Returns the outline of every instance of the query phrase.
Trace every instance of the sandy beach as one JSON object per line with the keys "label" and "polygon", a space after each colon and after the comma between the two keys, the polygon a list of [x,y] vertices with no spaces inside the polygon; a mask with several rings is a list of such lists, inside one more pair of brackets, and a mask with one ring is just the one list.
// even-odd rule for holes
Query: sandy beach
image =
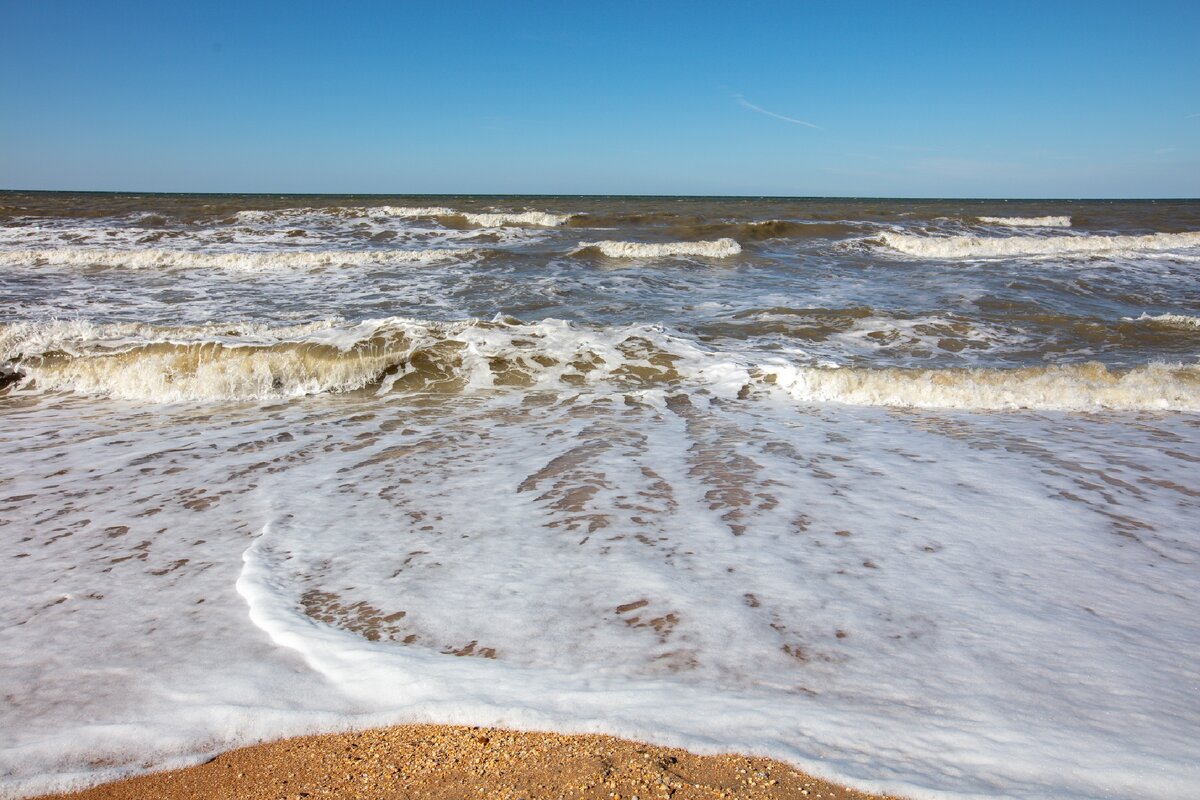
{"label": "sandy beach", "polygon": [[602,735],[565,735],[458,726],[407,725],[355,733],[319,735],[262,744],[224,753],[199,766],[138,777],[55,798],[94,800],[160,798],[164,800],[201,800],[236,797],[242,800],[294,800],[319,797],[354,798],[604,798],[608,800],[649,800],[653,798],[823,798],[829,800],[863,800],[880,797],[837,786],[770,759],[731,755],[704,756]]}

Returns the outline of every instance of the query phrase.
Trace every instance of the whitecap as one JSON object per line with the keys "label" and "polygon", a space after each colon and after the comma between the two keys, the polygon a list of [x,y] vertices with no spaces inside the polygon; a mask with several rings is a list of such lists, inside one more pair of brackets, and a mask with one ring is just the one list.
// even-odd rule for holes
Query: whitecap
{"label": "whitecap", "polygon": [[1168,233],[1157,233],[1145,235],[1073,236],[1054,236],[1044,237],[1022,236],[1005,237],[955,236],[925,236],[885,232],[872,239],[886,249],[908,255],[933,258],[981,258],[1023,256],[1043,256],[1083,254],[1121,255],[1141,252],[1168,251],[1200,247],[1200,232]]}
{"label": "whitecap", "polygon": [[80,267],[96,266],[141,269],[151,268],[208,269],[257,272],[279,269],[299,269],[344,266],[364,266],[445,261],[471,255],[476,251],[466,248],[446,249],[352,251],[323,250],[319,251],[232,252],[226,253],[199,252],[156,248],[132,250],[60,247],[54,248],[12,250],[0,252],[0,266],[54,265]]}
{"label": "whitecap", "polygon": [[584,243],[575,251],[577,253],[594,250],[610,258],[650,259],[677,256],[696,256],[714,258],[723,258],[739,254],[742,247],[732,238],[723,238],[713,241],[650,243],[619,241],[603,241]]}
{"label": "whitecap", "polygon": [[1070,227],[1072,223],[1070,216],[1015,217],[979,216],[978,220],[985,224],[1009,227]]}

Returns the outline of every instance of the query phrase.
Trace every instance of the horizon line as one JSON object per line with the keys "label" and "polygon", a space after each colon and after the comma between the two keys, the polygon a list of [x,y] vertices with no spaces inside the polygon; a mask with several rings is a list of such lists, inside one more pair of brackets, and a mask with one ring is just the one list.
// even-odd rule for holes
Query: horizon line
{"label": "horizon line", "polygon": [[235,197],[463,197],[598,198],[745,199],[808,200],[867,200],[916,201],[999,202],[1119,202],[1142,201],[1200,202],[1200,196],[1133,196],[1125,197],[1103,196],[1011,196],[887,195],[853,195],[847,194],[825,195],[747,194],[592,193],[565,193],[447,192],[361,192],[215,191],[72,189],[20,189],[0,188],[0,194],[86,194],[126,196],[149,195]]}

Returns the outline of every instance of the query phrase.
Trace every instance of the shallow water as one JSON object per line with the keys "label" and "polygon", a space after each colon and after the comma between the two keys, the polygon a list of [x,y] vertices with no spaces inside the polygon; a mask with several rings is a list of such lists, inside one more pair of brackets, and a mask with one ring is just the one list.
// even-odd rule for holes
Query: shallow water
{"label": "shallow water", "polygon": [[420,720],[611,732],[701,749],[763,752],[859,786],[925,797],[1180,797],[1200,789],[1193,742],[1200,731],[1197,519],[1200,410],[1200,203],[566,198],[132,196],[0,194],[0,407],[5,466],[0,472],[0,556],[8,564],[0,611],[0,791],[18,795],[200,758],[215,748],[312,730]]}

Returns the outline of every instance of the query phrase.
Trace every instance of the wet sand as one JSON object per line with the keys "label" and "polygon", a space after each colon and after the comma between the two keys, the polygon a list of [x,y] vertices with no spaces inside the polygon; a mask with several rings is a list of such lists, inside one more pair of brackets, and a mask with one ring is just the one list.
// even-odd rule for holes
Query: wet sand
{"label": "wet sand", "polygon": [[257,745],[225,753],[200,766],[138,777],[67,795],[55,795],[83,800],[201,800],[227,798],[242,800],[296,800],[304,798],[479,798],[511,800],[545,798],[602,798],[606,800],[683,800],[693,798],[821,798],[825,800],[880,800],[880,796],[861,793],[808,776],[779,761],[735,755],[701,756],[677,749],[663,748],[601,735],[563,735],[453,726],[409,725],[363,732],[312,736]]}

